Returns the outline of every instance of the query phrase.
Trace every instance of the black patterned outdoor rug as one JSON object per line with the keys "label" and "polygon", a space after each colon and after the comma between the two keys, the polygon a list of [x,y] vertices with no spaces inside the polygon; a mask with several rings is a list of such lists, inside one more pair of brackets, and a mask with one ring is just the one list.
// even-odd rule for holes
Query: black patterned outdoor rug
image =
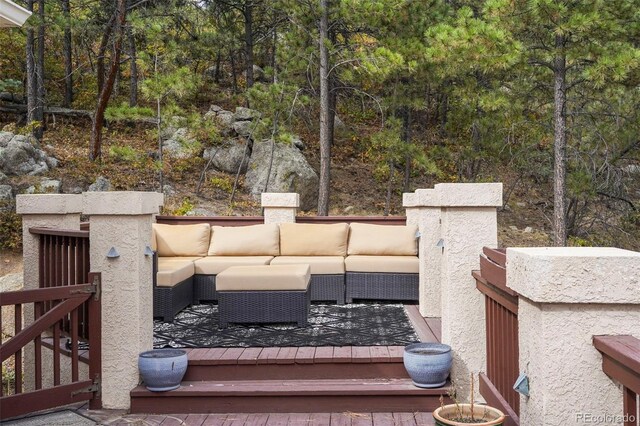
{"label": "black patterned outdoor rug", "polygon": [[364,303],[342,305],[312,304],[307,327],[299,327],[295,324],[275,324],[253,325],[230,324],[228,329],[218,330],[218,305],[194,305],[177,314],[172,323],[166,323],[158,320],[154,321],[154,348],[173,347],[259,347],[344,346],[405,345],[420,341],[409,320],[402,304]]}

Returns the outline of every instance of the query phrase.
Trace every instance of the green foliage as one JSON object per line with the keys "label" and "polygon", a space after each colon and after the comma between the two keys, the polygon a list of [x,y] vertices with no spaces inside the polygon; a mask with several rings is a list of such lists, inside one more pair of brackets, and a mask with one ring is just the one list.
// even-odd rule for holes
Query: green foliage
{"label": "green foliage", "polygon": [[22,246],[22,221],[21,216],[17,214],[11,208],[10,210],[0,211],[0,249],[7,250],[20,250]]}
{"label": "green foliage", "polygon": [[17,91],[22,88],[22,84],[19,80],[11,79],[0,79],[0,92],[12,92]]}
{"label": "green foliage", "polygon": [[229,175],[223,176],[214,176],[210,178],[210,182],[213,187],[221,190],[227,193],[231,193],[233,189],[233,177]]}
{"label": "green foliage", "polygon": [[437,174],[439,170],[436,164],[428,158],[420,147],[413,143],[403,141],[401,137],[401,123],[396,119],[389,119],[385,128],[377,132],[371,136],[369,148],[367,152],[368,157],[373,160],[376,166],[375,171],[375,177],[380,181],[392,179],[395,172],[395,166],[403,163],[409,159],[412,163],[415,170],[430,174]]}
{"label": "green foliage", "polygon": [[170,213],[173,215],[179,216],[183,216],[192,215],[194,210],[195,206],[191,201],[189,198],[184,198],[186,199],[183,199],[179,207],[172,212]]}
{"label": "green foliage", "polygon": [[129,146],[111,146],[109,149],[109,154],[115,161],[128,162],[132,163],[138,159],[139,153],[133,148]]}
{"label": "green foliage", "polygon": [[133,107],[129,106],[126,102],[122,102],[119,106],[108,107],[105,112],[105,118],[108,120],[133,120],[137,119],[153,117],[154,116],[154,112],[151,108],[138,106]]}

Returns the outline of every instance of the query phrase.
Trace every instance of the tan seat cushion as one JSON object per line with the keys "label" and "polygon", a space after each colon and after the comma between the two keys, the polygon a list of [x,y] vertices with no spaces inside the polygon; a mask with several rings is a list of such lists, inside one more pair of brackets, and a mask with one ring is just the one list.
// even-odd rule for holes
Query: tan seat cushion
{"label": "tan seat cushion", "polygon": [[209,255],[226,256],[262,256],[269,255],[274,256],[279,255],[280,250],[279,245],[279,228],[277,224],[265,224],[259,225],[229,227],[211,226],[211,241],[208,252]]}
{"label": "tan seat cushion", "polygon": [[416,225],[399,226],[352,223],[350,227],[348,246],[348,255],[371,255],[394,256],[413,256],[417,255],[417,233],[418,229]]}
{"label": "tan seat cushion", "polygon": [[184,263],[189,262],[193,263],[195,261],[199,259],[200,259],[204,258],[200,256],[176,256],[174,257],[158,257],[158,263],[159,269],[161,269],[161,265],[166,264],[164,265],[168,265],[175,262],[182,262]]}
{"label": "tan seat cushion", "polygon": [[314,275],[339,274],[345,274],[344,258],[341,256],[278,256],[271,261],[270,265],[299,264],[308,264],[310,267],[310,273]]}
{"label": "tan seat cushion", "polygon": [[417,256],[375,256],[353,255],[345,258],[345,266],[347,272],[369,272],[392,273],[419,273],[419,260]]}
{"label": "tan seat cushion", "polygon": [[283,256],[346,256],[348,233],[348,224],[344,223],[330,224],[305,224],[285,223],[280,225],[280,254]]}
{"label": "tan seat cushion", "polygon": [[229,268],[217,275],[216,280],[216,291],[255,291],[288,290],[307,290],[310,279],[310,270],[309,265],[269,265],[267,266],[238,266]]}
{"label": "tan seat cushion", "polygon": [[156,247],[158,255],[170,257],[179,256],[206,256],[209,247],[210,237],[210,225],[203,223],[198,224],[184,225],[152,224],[155,235]]}
{"label": "tan seat cushion", "polygon": [[216,275],[228,268],[234,266],[243,266],[268,265],[273,258],[273,256],[209,256],[195,261],[195,274]]}
{"label": "tan seat cushion", "polygon": [[157,277],[157,286],[162,287],[172,287],[189,278],[194,275],[194,263],[191,261],[181,261],[173,259],[166,261],[161,261],[159,258]]}

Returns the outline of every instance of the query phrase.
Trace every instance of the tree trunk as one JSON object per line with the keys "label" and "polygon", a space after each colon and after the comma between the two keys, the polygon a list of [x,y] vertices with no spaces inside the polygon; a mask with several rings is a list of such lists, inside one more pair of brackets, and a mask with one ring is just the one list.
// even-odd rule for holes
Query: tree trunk
{"label": "tree trunk", "polygon": [[[403,124],[402,131],[402,139],[406,146],[410,145],[411,141],[411,111],[408,106],[404,106],[401,111]],[[405,166],[403,184],[403,192],[409,192],[410,181],[411,173],[412,157],[408,148],[405,157]]]}
{"label": "tree trunk", "polygon": [[98,54],[96,62],[97,62],[96,66],[97,88],[99,93],[101,92],[104,84],[105,68],[105,57],[109,41],[115,25],[116,25],[116,20],[117,10],[112,15],[105,28],[105,30],[102,36]]}
{"label": "tree trunk", "polygon": [[217,84],[221,83],[220,82],[221,74],[221,70],[220,70],[222,63],[221,65],[221,60],[222,54],[220,49],[219,48],[217,53],[216,60],[215,71],[214,78],[214,82]]}
{"label": "tree trunk", "polygon": [[253,38],[253,31],[252,27],[253,23],[253,0],[247,0],[244,9],[245,33],[245,42],[246,56],[245,60],[246,64],[246,74],[247,88],[251,88],[254,84],[253,63],[254,65]]}
{"label": "tree trunk", "polygon": [[390,212],[390,208],[392,195],[393,183],[393,179],[395,166],[393,161],[389,161],[388,165],[389,169],[389,175],[387,185],[385,201],[385,206],[383,214],[385,216],[389,216]]}
{"label": "tree trunk", "polygon": [[117,9],[114,21],[114,28],[110,29],[109,34],[113,31],[116,35],[114,46],[114,52],[110,64],[110,68],[107,79],[100,92],[93,121],[90,144],[90,158],[93,162],[101,157],[102,131],[105,111],[112,93],[116,75],[119,67],[122,42],[126,17],[126,0],[118,0]]}
{"label": "tree trunk", "polygon": [[[36,115],[37,83],[37,73],[35,63],[35,54],[34,50],[35,42],[35,33],[33,27],[27,22],[26,41],[26,62],[27,102],[27,123],[30,124],[37,120]],[[27,0],[27,9],[33,13],[33,0]]]}
{"label": "tree trunk", "polygon": [[554,216],[553,220],[554,230],[554,246],[565,246],[567,241],[566,226],[566,209],[565,205],[566,201],[566,57],[564,53],[565,38],[561,35],[557,35],[555,41],[555,46],[558,52],[554,62]]}
{"label": "tree trunk", "polygon": [[238,92],[237,77],[237,73],[235,63],[235,54],[232,50],[232,52],[230,52],[230,60],[232,75],[232,89],[234,94]]}
{"label": "tree trunk", "polygon": [[72,51],[72,37],[70,23],[71,18],[69,0],[62,0],[62,9],[65,21],[64,30],[63,48],[65,75],[65,90],[63,104],[64,107],[70,108],[73,101],[73,74]]}
{"label": "tree trunk", "polygon": [[277,68],[277,26],[274,26],[273,30],[272,39],[272,47],[271,52],[270,63],[272,70],[272,83],[274,84],[278,82],[277,71],[276,66]]}
{"label": "tree trunk", "polygon": [[45,13],[44,0],[38,0],[38,14],[39,18],[37,52],[36,61],[36,69],[37,85],[35,111],[35,119],[42,124],[36,129],[34,129],[34,135],[39,141],[42,140],[43,132],[45,127],[44,112],[44,101],[45,97],[44,78],[44,53],[45,31],[45,22],[44,24]]}
{"label": "tree trunk", "polygon": [[327,216],[329,209],[330,175],[331,143],[329,130],[330,104],[328,73],[329,63],[327,43],[328,29],[328,0],[320,0],[321,14],[319,28],[320,84],[320,173],[318,203],[318,216]]}
{"label": "tree trunk", "polygon": [[137,57],[137,53],[135,41],[135,37],[130,26],[128,29],[128,34],[130,61],[130,86],[129,103],[130,107],[135,107],[138,103],[138,80]]}

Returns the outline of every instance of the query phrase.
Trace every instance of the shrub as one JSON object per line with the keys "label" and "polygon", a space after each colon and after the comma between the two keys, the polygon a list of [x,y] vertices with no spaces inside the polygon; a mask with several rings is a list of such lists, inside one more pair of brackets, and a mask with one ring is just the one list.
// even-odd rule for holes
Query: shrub
{"label": "shrub", "polygon": [[114,160],[118,161],[127,162],[133,162],[137,160],[138,156],[138,152],[134,148],[127,146],[111,146],[109,150],[109,155],[114,158]]}
{"label": "shrub", "polygon": [[229,176],[215,176],[210,178],[210,182],[213,187],[225,191],[223,192],[231,193],[233,189],[233,179]]}
{"label": "shrub", "polygon": [[0,249],[7,250],[20,250],[22,247],[22,217],[11,210],[9,211],[0,212]]}

